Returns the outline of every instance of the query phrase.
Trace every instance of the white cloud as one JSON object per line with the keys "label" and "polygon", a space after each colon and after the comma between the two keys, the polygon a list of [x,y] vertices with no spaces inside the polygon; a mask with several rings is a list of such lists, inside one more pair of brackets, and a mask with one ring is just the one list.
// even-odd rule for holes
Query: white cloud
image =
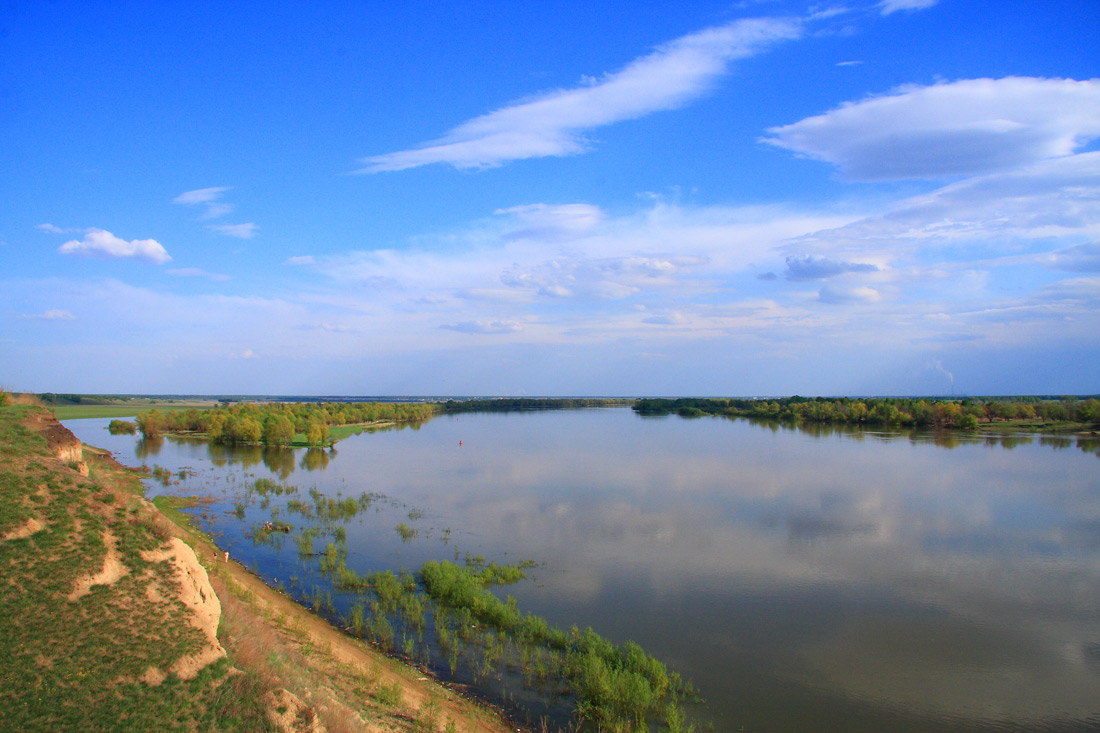
{"label": "white cloud", "polygon": [[929,8],[937,4],[940,0],[882,0],[878,6],[882,15],[888,15],[898,11],[915,11]]}
{"label": "white cloud", "polygon": [[201,218],[204,219],[215,219],[227,215],[235,210],[235,205],[223,202],[211,202],[206,204],[206,209]]}
{"label": "white cloud", "polygon": [[883,298],[878,290],[868,287],[847,287],[832,285],[825,285],[819,292],[819,298],[822,302],[831,304],[866,303],[877,303]]}
{"label": "white cloud", "polygon": [[792,255],[809,251],[819,255],[866,257],[873,253],[896,256],[921,250],[984,246],[997,241],[1008,251],[1035,242],[1082,244],[1100,237],[1100,153],[1090,152],[1041,162],[1012,172],[979,176],[903,200],[884,213],[791,240],[787,247]]}
{"label": "white cloud", "polygon": [[159,265],[171,259],[162,245],[153,239],[125,241],[102,229],[89,228],[82,240],[71,240],[63,244],[58,250],[63,254],[71,254],[101,257],[142,259]]}
{"label": "white cloud", "polygon": [[574,88],[547,92],[467,121],[440,138],[420,147],[362,159],[362,172],[396,171],[436,163],[446,163],[458,168],[485,168],[520,159],[578,154],[589,148],[586,131],[663,110],[675,109],[704,94],[727,69],[731,61],[752,56],[781,41],[797,38],[802,31],[799,22],[785,19],[749,19],[711,28],[673,40],[617,71]]}
{"label": "white cloud", "polygon": [[1095,317],[1097,307],[1100,306],[1100,276],[1094,277],[1071,278],[1047,285],[1038,295],[1042,300],[1059,301],[1069,301],[1089,308]]}
{"label": "white cloud", "polygon": [[849,178],[866,180],[971,176],[1006,170],[1052,158],[1070,155],[1085,142],[1100,136],[1100,80],[1076,80],[1010,77],[999,79],[972,79],[921,87],[904,87],[890,94],[846,104],[827,113],[784,126],[771,128],[764,142],[837,165]]}
{"label": "white cloud", "polygon": [[587,204],[569,204],[561,205],[533,204],[495,210],[494,214],[512,216],[526,225],[509,233],[509,238],[532,238],[555,239],[572,237],[591,230],[599,224],[603,218],[603,213],[598,207]]}
{"label": "white cloud", "polygon": [[20,318],[44,320],[74,320],[75,316],[68,310],[62,309],[49,309],[40,314],[19,314]]}
{"label": "white cloud", "polygon": [[622,256],[602,259],[577,258],[568,260],[555,260],[525,267],[513,266],[502,272],[501,281],[508,287],[534,291],[541,296],[570,298],[581,297],[599,300],[612,300],[625,298],[644,291],[681,285],[680,280],[708,261],[703,257]]}
{"label": "white cloud", "polygon": [[207,204],[214,202],[225,192],[231,189],[229,187],[211,187],[184,192],[173,199],[174,203],[186,205]]}
{"label": "white cloud", "polygon": [[36,228],[44,232],[55,234],[63,234],[67,233],[67,231],[54,225],[49,223],[44,223],[36,226]]}
{"label": "white cloud", "polygon": [[186,192],[173,199],[173,203],[190,206],[199,205],[203,207],[202,219],[212,219],[219,218],[230,213],[235,209],[234,205],[220,200],[223,194],[232,187],[210,187]]}
{"label": "white cloud", "polygon": [[1100,272],[1100,241],[1074,245],[1049,254],[1046,258],[1046,262],[1050,267],[1061,270],[1073,272]]}
{"label": "white cloud", "polygon": [[316,263],[315,257],[309,255],[303,256],[293,256],[286,259],[284,264],[295,266],[312,265]]}
{"label": "white cloud", "polygon": [[244,239],[250,239],[255,236],[257,228],[256,224],[250,222],[239,224],[207,225],[208,229],[224,235]]}
{"label": "white cloud", "polygon": [[792,281],[823,280],[847,273],[874,272],[878,271],[879,267],[873,264],[836,261],[823,257],[815,257],[811,255],[786,257],[786,278]]}
{"label": "white cloud", "polygon": [[480,321],[470,321],[453,324],[443,324],[441,328],[462,333],[490,335],[495,334],[509,334],[521,330],[521,326],[518,322],[510,320],[482,320]]}

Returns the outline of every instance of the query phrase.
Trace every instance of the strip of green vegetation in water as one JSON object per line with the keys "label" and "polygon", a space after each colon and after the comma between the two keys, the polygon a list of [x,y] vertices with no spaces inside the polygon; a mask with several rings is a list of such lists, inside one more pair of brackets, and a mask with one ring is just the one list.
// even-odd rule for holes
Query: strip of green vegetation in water
{"label": "strip of green vegetation in water", "polygon": [[437,412],[437,406],[426,403],[267,402],[223,404],[211,409],[189,409],[179,412],[148,411],[137,415],[137,426],[146,440],[166,433],[202,436],[213,443],[229,445],[261,445],[283,447],[329,445],[337,439],[376,423],[416,424],[429,419]]}
{"label": "strip of green vegetation in water", "polygon": [[[572,696],[574,715],[602,730],[629,732],[648,731],[650,724],[659,720],[669,731],[688,731],[682,704],[698,700],[691,686],[632,641],[616,646],[591,629],[557,629],[541,617],[521,611],[514,597],[499,598],[489,589],[521,582],[537,564],[532,560],[503,565],[466,553],[465,562],[426,561],[417,572],[382,570],[362,574],[347,566],[348,551],[343,523],[382,500],[394,501],[380,494],[362,494],[357,498],[333,499],[311,489],[312,502],[290,497],[286,509],[313,524],[296,530],[273,515],[271,520],[253,528],[253,539],[258,543],[281,545],[281,537],[294,535],[300,560],[311,564],[332,583],[330,591],[318,587],[304,591],[304,602],[318,612],[334,617],[350,632],[414,662],[429,664],[430,650],[423,637],[429,628],[435,632],[435,646],[455,673],[461,656],[475,677],[488,681],[506,667],[515,671],[526,687],[547,691],[551,698],[564,694]],[[249,487],[250,494],[276,494],[280,489],[261,479]],[[333,594],[351,594],[345,613],[338,616]],[[411,541],[418,530],[401,521],[396,531]],[[281,493],[294,494],[290,488],[281,488]]]}
{"label": "strip of green vegetation in water", "polygon": [[572,409],[610,407],[628,407],[633,405],[635,400],[631,398],[495,398],[491,399],[459,400],[449,400],[441,405],[444,413],[479,412],[499,412],[533,410]]}
{"label": "strip of green vegetation in water", "polygon": [[[698,700],[691,686],[632,641],[616,646],[589,628],[564,630],[553,627],[543,618],[520,610],[513,596],[502,600],[488,589],[524,580],[535,561],[501,565],[467,554],[465,565],[444,561],[426,561],[417,574],[384,570],[363,575],[348,567],[345,538],[340,536],[315,555],[321,573],[332,579],[334,591],[367,595],[364,601],[353,602],[342,622],[349,631],[413,660],[418,642],[426,663],[428,651],[423,645],[427,611],[432,608],[437,647],[456,669],[460,645],[481,661],[471,658],[470,664],[476,675],[487,678],[511,659],[526,685],[559,690],[574,696],[574,714],[604,730],[628,732],[648,731],[650,721],[662,721],[669,731],[688,731],[682,703]],[[319,612],[335,614],[331,593],[315,588],[305,599]],[[319,532],[306,530],[300,536],[300,558],[307,559]]]}
{"label": "strip of green vegetation in water", "polygon": [[672,399],[638,399],[632,407],[642,415],[662,415],[675,413],[686,418],[709,415],[764,418],[801,422],[808,422],[929,427],[940,429],[974,430],[983,425],[1009,429],[1018,428],[1051,431],[1077,431],[1100,427],[1100,398],[1043,398],[1039,397],[946,399],[926,398],[807,398],[794,396],[775,400],[690,398]]}
{"label": "strip of green vegetation in water", "polygon": [[545,619],[519,610],[513,597],[502,601],[488,590],[488,586],[504,582],[513,582],[524,574],[522,567],[489,565],[482,569],[450,563],[430,561],[421,566],[420,577],[426,593],[444,609],[459,616],[460,624],[470,619],[480,625],[489,627],[527,647],[541,647],[554,653],[559,666],[556,671],[576,697],[576,715],[606,729],[630,731],[647,730],[647,720],[660,719],[672,728],[683,725],[681,701],[694,698],[694,692],[674,673],[670,674],[663,663],[646,653],[633,641],[617,647],[589,628],[581,631],[575,626],[568,632],[550,626]]}

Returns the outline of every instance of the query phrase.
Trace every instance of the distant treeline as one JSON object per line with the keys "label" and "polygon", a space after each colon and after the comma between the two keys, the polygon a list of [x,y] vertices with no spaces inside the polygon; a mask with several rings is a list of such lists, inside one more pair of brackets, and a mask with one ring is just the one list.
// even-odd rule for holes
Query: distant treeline
{"label": "distant treeline", "polygon": [[632,408],[641,414],[656,415],[675,413],[687,417],[709,415],[766,418],[812,422],[890,425],[972,429],[984,422],[1015,420],[1039,420],[1046,422],[1100,423],[1100,400],[1094,398],[1082,400],[1073,397],[1057,399],[1027,397],[990,399],[972,398],[958,400],[927,398],[810,398],[795,396],[776,400],[687,398],[679,399],[638,399]]}
{"label": "distant treeline", "polygon": [[86,403],[86,396],[78,394],[67,394],[41,393],[36,396],[40,402],[48,406],[75,405]]}
{"label": "distant treeline", "polygon": [[176,412],[162,412],[155,410],[139,414],[136,419],[138,428],[146,438],[156,437],[164,433],[203,434],[212,442],[231,445],[248,444],[287,446],[297,441],[297,435],[302,434],[302,442],[311,445],[323,445],[329,440],[329,427],[383,422],[417,422],[429,419],[437,409],[433,405],[424,403],[303,403],[234,403],[207,409],[192,409]]}
{"label": "distant treeline", "polygon": [[496,412],[529,410],[570,409],[598,407],[623,407],[633,405],[635,401],[631,399],[593,398],[495,398],[491,399],[463,400],[449,400],[442,404],[443,412]]}

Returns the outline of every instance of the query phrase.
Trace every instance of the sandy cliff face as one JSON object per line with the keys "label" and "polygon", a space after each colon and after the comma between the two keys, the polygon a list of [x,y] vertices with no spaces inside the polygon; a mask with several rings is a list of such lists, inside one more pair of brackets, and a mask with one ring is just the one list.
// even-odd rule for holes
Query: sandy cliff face
{"label": "sandy cliff face", "polygon": [[64,463],[75,464],[78,471],[84,476],[88,476],[88,469],[83,460],[82,444],[69,430],[62,425],[51,415],[47,413],[39,413],[32,416],[28,422],[28,426],[40,433],[46,441],[49,451]]}
{"label": "sandy cliff face", "polygon": [[141,553],[144,559],[153,562],[169,561],[174,568],[178,586],[171,590],[191,612],[191,624],[205,635],[206,643],[201,649],[176,661],[170,669],[182,679],[192,679],[206,666],[227,655],[216,636],[221,614],[221,604],[210,583],[206,569],[200,564],[192,548],[178,538],[171,537],[168,548]]}
{"label": "sandy cliff face", "polygon": [[79,462],[83,460],[81,443],[70,431],[55,420],[52,425],[47,425],[42,434],[46,440],[49,450],[61,460],[65,462]]}

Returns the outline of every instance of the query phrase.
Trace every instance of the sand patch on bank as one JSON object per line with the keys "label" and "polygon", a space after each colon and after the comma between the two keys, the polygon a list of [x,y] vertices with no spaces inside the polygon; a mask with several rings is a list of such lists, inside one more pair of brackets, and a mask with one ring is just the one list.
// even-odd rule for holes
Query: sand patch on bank
{"label": "sand patch on bank", "polygon": [[45,528],[45,524],[38,518],[33,517],[28,519],[20,526],[4,534],[0,539],[4,541],[23,539],[29,537]]}
{"label": "sand patch on bank", "polygon": [[67,598],[72,603],[90,592],[92,587],[98,585],[111,585],[130,572],[123,563],[116,547],[117,539],[109,533],[103,533],[103,540],[107,550],[103,566],[97,573],[81,577],[77,580],[73,590]]}
{"label": "sand patch on bank", "polygon": [[200,564],[192,548],[176,536],[168,540],[169,547],[141,553],[144,560],[151,562],[168,562],[173,566],[178,586],[174,591],[176,596],[190,611],[189,623],[204,634],[206,642],[200,650],[177,660],[169,670],[184,680],[192,679],[206,666],[226,656],[225,650],[217,640],[217,630],[221,614],[220,602],[210,583],[206,569]]}

